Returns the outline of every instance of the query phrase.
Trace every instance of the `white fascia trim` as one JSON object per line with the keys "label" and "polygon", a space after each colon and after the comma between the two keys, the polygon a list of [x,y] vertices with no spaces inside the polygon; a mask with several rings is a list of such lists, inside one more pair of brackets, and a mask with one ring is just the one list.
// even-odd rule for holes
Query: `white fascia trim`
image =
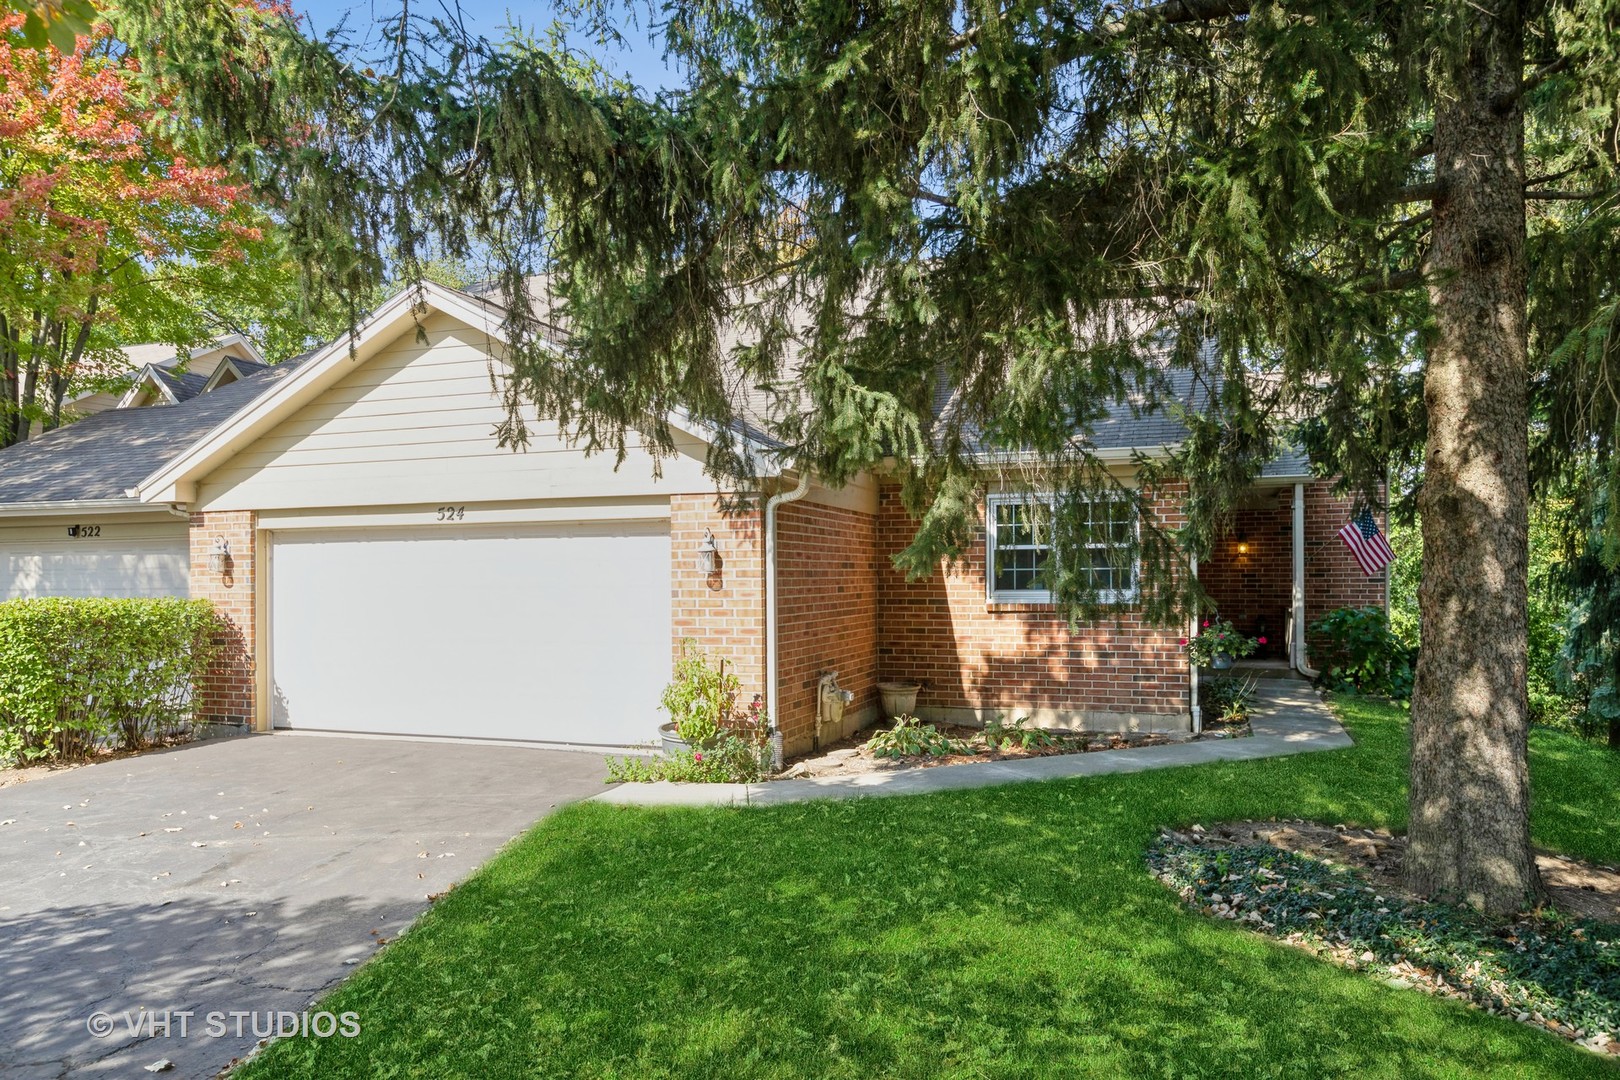
{"label": "white fascia trim", "polygon": [[234,376],[233,381],[238,381],[245,377],[241,369],[237,367],[234,358],[226,356],[215,369],[198,394],[207,393],[218,388],[221,384],[223,375],[228,373]]}
{"label": "white fascia trim", "polygon": [[70,500],[55,501],[35,500],[0,504],[0,517],[20,516],[68,515],[90,513],[98,514],[139,512],[150,513],[158,508],[131,498],[111,498],[105,499]]}
{"label": "white fascia trim", "polygon": [[138,394],[150,383],[170,404],[178,404],[178,400],[171,389],[167,385],[156,373],[156,364],[148,364],[143,367],[140,374],[134,383],[119,402],[117,408],[129,408]]}
{"label": "white fascia trim", "polygon": [[209,351],[233,349],[239,349],[248,354],[245,358],[258,363],[265,363],[263,356],[250,340],[240,334],[233,333],[224,336],[217,340]]}
{"label": "white fascia trim", "polygon": [[[695,420],[685,409],[676,408],[669,411],[667,422],[678,431],[711,445],[718,437],[719,431],[717,426],[708,422]],[[780,449],[753,436],[746,431],[741,431],[739,436],[758,456],[761,467],[757,471],[758,478],[774,478],[782,476],[785,470],[781,463],[772,459],[770,451]]]}
{"label": "white fascia trim", "polygon": [[[352,340],[346,334],[323,348],[278,385],[216,427],[179,457],[141,481],[134,489],[143,502],[188,502],[190,493],[180,487],[211,470],[252,439],[268,430],[286,413],[302,405],[302,396],[309,387],[323,387],[323,376],[378,341],[393,340],[407,318],[414,322],[433,310],[460,320],[502,346],[507,343],[498,307],[476,297],[429,281],[419,288],[407,288],[384,303],[366,320]],[[671,425],[691,436],[708,443],[712,434],[682,417],[671,417]]]}

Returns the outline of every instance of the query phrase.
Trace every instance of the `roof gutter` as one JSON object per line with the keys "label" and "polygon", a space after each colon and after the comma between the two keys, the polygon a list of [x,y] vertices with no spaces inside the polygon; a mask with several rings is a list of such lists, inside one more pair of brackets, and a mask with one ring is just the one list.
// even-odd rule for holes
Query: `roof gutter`
{"label": "roof gutter", "polygon": [[767,498],[764,509],[764,560],[766,617],[766,689],[773,770],[780,770],[784,754],[778,718],[778,636],[777,618],[778,596],[776,552],[776,513],[779,506],[802,499],[809,490],[809,471],[801,471],[796,488],[786,492],[779,492]]}
{"label": "roof gutter", "polygon": [[127,497],[102,499],[60,500],[56,501],[42,500],[21,501],[12,503],[0,503],[0,514],[11,516],[96,513],[124,513],[137,512],[152,513],[156,508]]}

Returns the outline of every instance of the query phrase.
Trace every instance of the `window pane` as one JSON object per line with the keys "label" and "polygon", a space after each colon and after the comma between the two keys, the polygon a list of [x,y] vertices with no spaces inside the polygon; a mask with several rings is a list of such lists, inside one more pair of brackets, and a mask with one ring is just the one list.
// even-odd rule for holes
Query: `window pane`
{"label": "window pane", "polygon": [[997,591],[1018,591],[1044,588],[1040,575],[1046,561],[1048,553],[1045,549],[1024,548],[997,551],[994,582]]}
{"label": "window pane", "polygon": [[1128,544],[1134,539],[1134,528],[1128,508],[1123,504],[1118,504],[1111,521],[1111,539],[1116,544]]}

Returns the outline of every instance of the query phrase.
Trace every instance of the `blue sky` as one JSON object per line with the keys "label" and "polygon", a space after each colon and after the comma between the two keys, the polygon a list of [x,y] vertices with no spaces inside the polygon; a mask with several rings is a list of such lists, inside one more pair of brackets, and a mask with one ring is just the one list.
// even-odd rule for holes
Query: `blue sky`
{"label": "blue sky", "polygon": [[[661,41],[655,40],[648,26],[648,12],[645,3],[635,6],[636,24],[631,23],[628,10],[618,28],[625,46],[601,45],[588,33],[570,33],[569,40],[576,48],[595,57],[605,68],[649,89],[668,88],[678,82],[675,73],[663,62]],[[569,25],[573,20],[556,10],[556,6],[548,0],[527,3],[504,0],[459,0],[462,19],[470,31],[497,41],[511,24],[520,23],[528,31],[541,31],[557,20]],[[307,16],[315,32],[326,32],[347,15],[350,32],[358,41],[366,30],[397,13],[402,0],[295,0],[294,7]],[[424,14],[437,14],[442,5],[458,5],[458,0],[412,0],[413,9]]]}

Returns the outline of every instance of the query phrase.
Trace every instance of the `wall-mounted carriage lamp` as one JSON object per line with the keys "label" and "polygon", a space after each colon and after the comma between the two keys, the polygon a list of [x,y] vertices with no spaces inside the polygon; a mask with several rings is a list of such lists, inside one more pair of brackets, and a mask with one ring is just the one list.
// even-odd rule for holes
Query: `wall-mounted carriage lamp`
{"label": "wall-mounted carriage lamp", "polygon": [[1239,554],[1244,555],[1249,554],[1250,548],[1249,542],[1245,534],[1240,533],[1237,538],[1237,550]]}
{"label": "wall-mounted carriage lamp", "polygon": [[698,550],[698,567],[704,575],[710,575],[716,572],[722,564],[716,540],[711,530],[705,529],[704,539],[700,544]]}
{"label": "wall-mounted carriage lamp", "polygon": [[213,542],[208,561],[209,572],[216,574],[222,574],[226,572],[230,556],[229,544],[223,536],[217,536]]}

